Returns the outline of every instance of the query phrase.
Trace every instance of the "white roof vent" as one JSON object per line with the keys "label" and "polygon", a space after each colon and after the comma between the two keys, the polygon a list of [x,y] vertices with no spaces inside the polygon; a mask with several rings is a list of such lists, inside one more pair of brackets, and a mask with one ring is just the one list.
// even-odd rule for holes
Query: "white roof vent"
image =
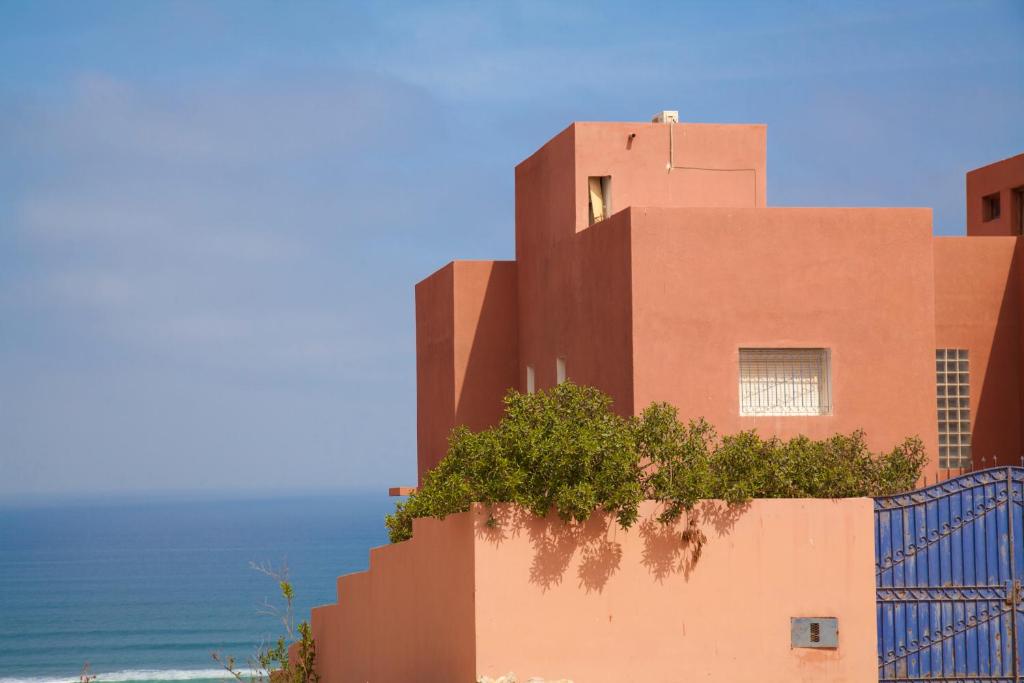
{"label": "white roof vent", "polygon": [[679,118],[678,111],[674,110],[665,110],[660,112],[659,112],[652,118],[652,122],[659,123],[679,123]]}

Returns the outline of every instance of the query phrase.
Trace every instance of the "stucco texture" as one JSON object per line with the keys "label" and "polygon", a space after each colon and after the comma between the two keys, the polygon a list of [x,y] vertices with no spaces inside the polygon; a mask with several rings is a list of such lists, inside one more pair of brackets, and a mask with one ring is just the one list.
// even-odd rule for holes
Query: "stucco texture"
{"label": "stucco texture", "polygon": [[[640,523],[626,532],[600,512],[584,525],[565,525],[555,517],[535,518],[508,506],[475,509],[443,520],[416,520],[413,540],[373,551],[369,572],[339,578],[339,603],[315,610],[313,623],[324,683],[435,681],[458,682],[515,671],[521,681],[533,676],[590,683],[766,680],[805,681],[869,681],[876,676],[872,500],[844,500],[756,500],[738,509],[714,501],[700,504],[690,517],[706,541],[682,540],[689,518],[668,529],[653,521],[659,509],[653,501],[643,504]],[[790,646],[790,617],[838,617],[840,633],[837,649],[803,649]]]}
{"label": "stucco texture", "polygon": [[[603,390],[621,415],[637,415],[653,401],[670,401],[685,419],[704,417],[722,433],[754,428],[764,436],[821,438],[862,429],[872,450],[888,451],[908,437],[921,437],[930,458],[921,478],[932,483],[958,472],[939,468],[935,348],[967,349],[971,358],[970,397],[974,465],[1020,463],[1024,441],[1021,288],[1015,190],[1024,187],[1024,154],[967,173],[968,238],[934,238],[930,208],[793,208],[768,206],[766,126],[756,124],[576,123],[565,129],[516,167],[516,261],[496,263],[455,262],[417,286],[419,429],[419,478],[443,456],[448,432],[460,423],[479,429],[500,420],[501,397],[510,386],[525,392],[528,369],[533,368],[537,390],[555,385],[558,359],[562,359],[568,379]],[[741,349],[822,348],[829,353],[831,401],[822,414],[744,416],[739,409],[739,357]],[[589,225],[589,178],[607,178],[609,217]],[[1003,216],[984,222],[980,213],[983,196],[1000,195]],[[437,329],[447,335],[438,346]]]}

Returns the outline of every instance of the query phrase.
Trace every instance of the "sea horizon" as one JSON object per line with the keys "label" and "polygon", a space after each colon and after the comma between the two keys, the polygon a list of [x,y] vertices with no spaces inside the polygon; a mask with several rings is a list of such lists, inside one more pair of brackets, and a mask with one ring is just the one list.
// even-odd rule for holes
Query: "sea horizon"
{"label": "sea horizon", "polygon": [[300,499],[310,497],[325,497],[355,495],[387,495],[388,486],[383,484],[340,487],[277,489],[257,489],[251,488],[233,489],[229,487],[216,488],[126,489],[75,491],[55,491],[5,492],[0,495],[0,510],[15,508],[86,505],[91,506],[106,506],[130,503],[173,502],[200,502],[224,500],[238,501],[243,500],[259,501]]}
{"label": "sea horizon", "polygon": [[217,667],[210,654],[217,650],[244,663],[262,642],[272,642],[282,630],[272,617],[259,614],[264,598],[273,604],[278,595],[275,581],[251,569],[250,562],[287,563],[296,592],[295,621],[307,620],[312,606],[334,602],[336,576],[367,569],[369,548],[388,543],[383,519],[395,502],[382,490],[353,489],[330,492],[286,492],[268,497],[249,491],[219,497],[212,491],[170,492],[144,500],[133,494],[0,501],[0,651],[0,683],[40,683],[76,681],[86,661],[97,682],[222,680],[229,675]]}

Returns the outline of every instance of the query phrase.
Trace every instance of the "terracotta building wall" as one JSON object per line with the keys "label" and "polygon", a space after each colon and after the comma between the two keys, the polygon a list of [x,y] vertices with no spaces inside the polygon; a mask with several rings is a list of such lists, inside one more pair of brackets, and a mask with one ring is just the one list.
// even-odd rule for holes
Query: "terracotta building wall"
{"label": "terracotta building wall", "polygon": [[556,358],[566,358],[568,377],[575,382],[599,387],[613,399],[615,409],[624,414],[632,414],[631,269],[628,226],[623,216],[614,216],[602,224],[603,230],[589,231],[562,242],[566,252],[558,256],[544,274],[544,280],[528,281],[520,287],[521,320],[534,331],[533,337],[522,342],[520,388],[525,391],[526,366],[535,368],[537,389],[546,389],[556,384]]}
{"label": "terracotta building wall", "polygon": [[456,261],[455,265],[455,375],[454,380],[456,389],[454,423],[478,430],[493,425],[503,415],[503,398],[508,389],[517,385],[518,349],[517,316],[517,278],[515,261]]}
{"label": "terracotta building wall", "polygon": [[970,372],[970,407],[972,427],[972,453],[978,468],[984,456],[987,464],[1020,464],[1021,444],[1021,317],[1021,299],[1020,248],[1016,237],[935,238],[936,345],[940,348],[963,348],[969,350]]}
{"label": "terracotta building wall", "polygon": [[[1018,423],[1020,436],[1018,442],[1020,449],[1021,458],[1024,458],[1024,240],[1017,239],[1015,253],[1015,267],[1016,281],[1015,285],[1011,283],[1011,287],[1015,292],[1018,304],[1017,328],[1018,332],[1017,358],[1018,370],[1017,376],[1018,380],[1017,388],[1020,405],[1019,419]],[[1024,460],[1019,460],[1020,464],[1024,464]]]}
{"label": "terracotta building wall", "polygon": [[[986,342],[992,350],[992,372],[985,375],[976,415],[977,453],[1020,451],[1023,425],[1019,395],[1024,372],[1006,341],[1020,336],[1019,291],[995,280],[1020,276],[986,269],[987,247],[965,247],[956,254],[933,241],[928,209],[766,209],[766,128],[761,125],[576,123],[562,131],[516,168],[516,261],[452,263],[417,285],[418,458],[420,477],[443,456],[452,426],[486,427],[501,418],[501,397],[509,386],[525,391],[528,366],[533,368],[538,390],[556,384],[556,358],[564,358],[569,379],[609,392],[619,413],[636,414],[653,400],[669,400],[686,416],[704,415],[723,432],[755,427],[765,434],[823,436],[864,427],[873,448],[889,448],[908,434],[922,436],[937,467],[934,365],[935,334],[974,335],[978,363],[990,364]],[[833,415],[741,419],[738,408],[738,348],[743,347],[828,347],[832,354]],[[968,228],[971,233],[1007,232],[1013,209],[1012,188],[1024,185],[1024,154],[968,173]],[[611,218],[588,226],[589,177],[610,176]],[[980,221],[981,197],[1000,191],[1003,221]],[[937,283],[935,259],[953,276]],[[1000,367],[1019,369],[996,380]]]}
{"label": "terracotta building wall", "polygon": [[578,383],[596,385],[611,395],[619,412],[630,415],[636,408],[632,400],[631,275],[628,229],[619,215],[588,228],[588,176],[611,175],[612,212],[637,202],[660,202],[672,207],[699,204],[730,206],[764,206],[766,188],[764,126],[681,124],[672,126],[674,170],[665,168],[669,158],[669,125],[661,124],[575,123],[550,141],[516,168],[516,246],[518,273],[520,346],[519,387],[524,389],[527,366],[533,366],[538,388],[550,387],[556,383],[556,358],[565,357],[568,377]]}
{"label": "terracotta building wall", "polygon": [[420,478],[444,456],[450,430],[458,424],[479,430],[494,424],[502,414],[502,398],[509,387],[516,386],[518,355],[516,263],[508,261],[455,261],[416,285],[417,366],[417,411],[418,467]]}
{"label": "terracotta building wall", "polygon": [[[495,676],[514,670],[521,681],[534,677],[604,683],[627,681],[825,681],[859,683],[877,678],[873,546],[873,515],[871,499],[839,500],[757,500],[738,513],[712,501],[698,506],[696,516],[707,539],[698,556],[680,541],[683,523],[669,530],[652,521],[660,508],[650,501],[642,506],[640,522],[629,531],[620,530],[606,515],[596,514],[582,527],[566,527],[555,518],[515,518],[493,529],[486,526],[487,512],[477,508],[476,572],[477,674]],[[839,647],[834,650],[792,649],[790,642],[790,618],[831,616],[839,618]]]}
{"label": "terracotta building wall", "polygon": [[[930,209],[674,209],[630,208],[634,281],[634,364],[637,410],[655,400],[676,404],[684,418],[704,416],[723,434],[754,427],[766,435],[823,437],[864,428],[872,448],[890,448],[906,436],[919,435],[933,454],[937,438],[934,404],[935,301]],[[739,348],[830,348],[833,414],[825,416],[741,417],[739,407]]]}
{"label": "terracotta building wall", "polygon": [[[337,604],[314,609],[312,622],[322,683],[384,683],[473,681],[480,675],[498,676],[513,670],[522,681],[536,676],[589,682],[711,680],[743,682],[771,680],[856,682],[874,680],[876,663],[872,500],[844,500],[757,500],[741,510],[729,510],[715,501],[699,504],[695,516],[707,539],[698,555],[681,541],[682,524],[667,529],[652,522],[659,509],[655,503],[643,503],[639,523],[627,532],[618,528],[608,516],[597,513],[583,526],[566,526],[553,515],[546,519],[524,515],[505,505],[494,510],[498,526],[487,525],[489,511],[481,506],[442,520],[416,520],[413,540],[372,550],[369,571],[340,577]],[[792,649],[790,645],[790,617],[838,617],[839,647],[833,650]]]}
{"label": "terracotta building wall", "polygon": [[[967,233],[973,236],[1006,236],[1023,234],[1024,209],[1014,195],[1013,189],[1024,189],[1024,154],[1021,154],[968,172],[966,176],[966,199]],[[984,197],[998,194],[1000,201],[1000,217],[990,219],[984,213]]]}
{"label": "terracotta building wall", "polygon": [[455,391],[454,286],[454,264],[450,263],[416,285],[415,290],[417,399],[417,456],[419,479],[439,460],[446,447],[447,436],[454,423]]}
{"label": "terracotta building wall", "polygon": [[445,520],[415,519],[413,539],[371,550],[369,571],[338,577],[338,603],[313,609],[311,624],[317,645],[317,668],[323,683],[405,683],[410,681],[437,683],[475,680],[474,543],[474,520],[467,514],[450,516]]}
{"label": "terracotta building wall", "polygon": [[[691,207],[697,206],[762,207],[766,205],[767,178],[766,163],[766,125],[755,125],[628,123],[575,123],[575,227],[578,232],[588,227],[588,176],[611,176],[612,212],[633,206]],[[672,170],[668,170],[671,143]]]}
{"label": "terracotta building wall", "polygon": [[538,389],[555,384],[555,359],[563,326],[570,324],[559,312],[573,293],[570,277],[565,267],[565,255],[571,248],[570,239],[575,218],[574,191],[574,146],[575,126],[569,126],[515,168],[515,188],[516,260],[518,267],[518,317],[520,334],[518,384],[520,390],[525,390],[526,367],[534,366]]}
{"label": "terracotta building wall", "polygon": [[626,415],[633,414],[632,296],[629,226],[625,215],[618,214],[601,223],[601,229],[588,230],[574,237],[571,257],[565,265],[570,277],[570,289],[554,309],[555,316],[546,320],[558,326],[558,350],[538,359],[553,364],[552,355],[561,355],[566,359],[567,377],[576,383],[599,387],[612,398],[614,410]]}

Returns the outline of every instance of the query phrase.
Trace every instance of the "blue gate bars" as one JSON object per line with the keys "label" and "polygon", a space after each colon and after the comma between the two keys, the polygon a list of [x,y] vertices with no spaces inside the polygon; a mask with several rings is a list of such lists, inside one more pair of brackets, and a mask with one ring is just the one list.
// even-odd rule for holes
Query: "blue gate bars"
{"label": "blue gate bars", "polygon": [[974,472],[912,492],[875,499],[876,602],[879,681],[1021,682],[1021,663],[1024,652],[1024,592],[1021,587],[1024,576],[1024,519],[1021,514],[1024,497],[1024,467],[1001,467]]}

